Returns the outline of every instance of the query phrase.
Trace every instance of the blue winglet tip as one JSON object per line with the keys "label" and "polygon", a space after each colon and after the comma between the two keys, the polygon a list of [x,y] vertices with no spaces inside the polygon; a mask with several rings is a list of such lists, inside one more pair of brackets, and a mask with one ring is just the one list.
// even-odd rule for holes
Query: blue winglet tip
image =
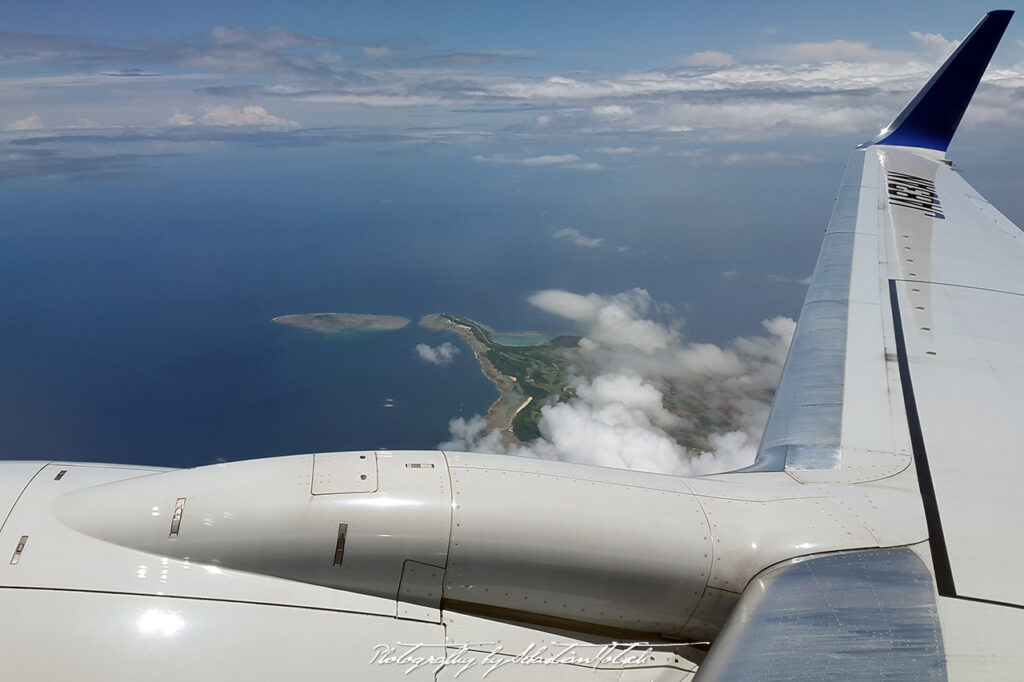
{"label": "blue winglet tip", "polygon": [[1013,14],[1013,10],[993,10],[984,17],[915,97],[873,143],[923,148],[945,152]]}

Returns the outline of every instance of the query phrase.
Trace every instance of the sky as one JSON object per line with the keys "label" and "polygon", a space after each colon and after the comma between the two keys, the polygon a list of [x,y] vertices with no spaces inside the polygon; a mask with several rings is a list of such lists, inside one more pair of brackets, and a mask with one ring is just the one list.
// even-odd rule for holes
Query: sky
{"label": "sky", "polygon": [[[136,3],[7,3],[0,55],[4,124],[9,131],[43,130],[83,138],[83,129],[183,143],[229,138],[228,131],[263,132],[264,144],[326,143],[362,134],[403,136],[409,142],[463,143],[491,163],[546,163],[581,169],[594,168],[618,149],[673,145],[666,153],[712,141],[762,142],[771,138],[787,149],[803,136],[862,135],[878,126],[982,14],[986,5],[950,2],[945,10],[928,3],[849,3],[825,8],[815,3],[758,4],[641,2],[627,6],[617,3],[446,3],[441,8],[418,2],[346,3],[225,3],[223,7],[187,2],[164,6],[140,6]],[[1024,53],[1012,24],[989,80],[1004,87],[972,112],[974,123],[1021,115],[994,96],[1013,87]],[[517,156],[501,151],[512,144],[526,152],[564,152]],[[593,146],[582,156],[582,137]]]}
{"label": "sky", "polygon": [[[548,411],[543,441],[526,454],[688,474],[745,461],[754,451],[848,152],[890,121],[990,6],[973,2],[842,3],[600,2],[257,2],[239,3],[33,2],[6,0],[0,37],[0,195],[10,212],[0,234],[8,260],[2,299],[4,317],[36,303],[21,291],[40,291],[73,271],[79,279],[60,285],[89,292],[90,314],[140,315],[160,329],[158,300],[173,289],[199,297],[201,286],[229,289],[207,313],[257,297],[283,314],[345,305],[345,312],[422,313],[452,310],[505,327],[573,331],[586,337],[585,360],[576,369],[577,402]],[[1019,225],[1024,221],[1024,188],[1018,151],[1024,141],[1024,31],[1016,20],[1010,26],[949,153],[970,182]],[[471,359],[448,341],[415,338],[408,355],[441,372],[473,371]],[[459,447],[501,449],[469,408],[439,428]],[[51,309],[25,323],[24,352],[46,339],[73,347]],[[364,225],[331,273],[329,215]],[[136,279],[74,269],[76,253],[131,271]],[[720,410],[679,422],[664,409],[698,401]],[[14,370],[0,372],[9,405],[29,404],[17,394]],[[675,442],[710,424],[715,428],[688,449]],[[431,268],[459,270],[446,289]],[[30,421],[52,424],[56,416],[37,410]],[[258,456],[281,451],[284,434]],[[389,287],[369,283],[387,270]]]}

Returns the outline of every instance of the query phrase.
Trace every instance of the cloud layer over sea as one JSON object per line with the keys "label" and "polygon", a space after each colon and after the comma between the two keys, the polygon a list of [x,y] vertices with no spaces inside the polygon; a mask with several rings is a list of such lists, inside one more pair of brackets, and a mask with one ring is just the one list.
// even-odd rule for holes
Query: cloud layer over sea
{"label": "cloud layer over sea", "polygon": [[540,291],[529,298],[532,305],[580,325],[584,334],[574,354],[570,381],[576,396],[569,401],[543,406],[539,426],[542,437],[526,445],[503,446],[500,431],[487,431],[485,417],[453,418],[449,424],[451,439],[439,445],[440,449],[490,452],[682,475],[696,475],[732,470],[752,463],[796,324],[791,318],[777,317],[763,321],[766,335],[736,338],[724,346],[686,341],[683,334],[684,322],[663,305],[658,305],[644,289],[635,289],[614,295],[580,294],[559,290]]}

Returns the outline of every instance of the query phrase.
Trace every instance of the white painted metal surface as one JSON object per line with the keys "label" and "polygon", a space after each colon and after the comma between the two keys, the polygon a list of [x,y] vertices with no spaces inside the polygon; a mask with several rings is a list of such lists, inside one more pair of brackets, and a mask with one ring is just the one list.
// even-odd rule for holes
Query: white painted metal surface
{"label": "white painted metal surface", "polygon": [[[176,559],[278,577],[287,580],[349,590],[395,600],[406,560],[444,568],[448,549],[451,496],[442,454],[411,452],[379,455],[380,483],[377,492],[363,493],[311,494],[314,457],[309,455],[233,463],[179,471],[72,492],[54,502],[55,515],[69,527],[95,538],[124,547]],[[185,500],[179,534],[170,535],[171,514],[177,500]],[[337,453],[339,459],[357,461],[374,453]],[[342,556],[338,557],[340,523],[347,523]],[[405,464],[435,463],[435,468],[410,468]]]}
{"label": "white painted metal surface", "polygon": [[378,473],[377,452],[358,452],[340,456],[336,453],[321,453],[313,455],[312,495],[324,495],[348,493],[369,493],[378,490]]}
{"label": "white painted metal surface", "polygon": [[1024,612],[1018,609],[957,599],[939,597],[938,602],[939,615],[945,644],[948,675],[950,680],[1017,680],[1024,668],[1024,650],[1021,646],[1020,636],[1024,629]]}
{"label": "white painted metal surface", "polygon": [[523,612],[640,633],[680,633],[702,595],[712,563],[711,536],[703,510],[691,494],[591,479],[585,467],[575,468],[570,475],[550,475],[541,461],[527,462],[533,471],[512,471],[496,468],[451,466],[454,506],[451,549],[445,583],[445,599],[506,612]]}
{"label": "white painted metal surface", "polygon": [[434,679],[426,667],[405,676],[407,666],[370,662],[380,644],[399,642],[443,642],[443,628],[439,625],[357,613],[265,604],[96,592],[0,588],[4,616],[0,624],[0,654],[4,659],[2,678],[9,680],[151,680],[155,681],[210,680],[272,681],[313,679],[403,680],[426,682]]}
{"label": "white painted metal surface", "polygon": [[41,470],[45,463],[32,461],[12,461],[4,463],[4,475],[0,476],[0,528],[2,528],[4,521],[25,488],[37,472]]}
{"label": "white painted metal surface", "polygon": [[[179,558],[163,552],[151,552],[96,539],[71,528],[54,515],[55,504],[66,493],[115,483],[120,480],[174,476],[178,473],[160,474],[123,467],[116,467],[60,464],[47,466],[26,491],[0,534],[0,547],[13,552],[21,535],[29,535],[29,540],[17,565],[0,560],[0,586],[20,589],[30,588],[104,592],[277,604],[362,612],[393,616],[395,611],[394,601],[300,582],[235,570],[213,563],[204,564]],[[166,538],[169,516],[160,517],[160,530]],[[101,513],[108,501],[104,497],[93,498]],[[69,472],[57,482],[53,477],[63,468]],[[155,519],[150,505],[140,513]]]}
{"label": "white painted metal surface", "polygon": [[[939,514],[957,592],[962,595],[1024,605],[1024,584],[1020,579],[1019,563],[1024,557],[1024,540],[1007,526],[1024,515],[1020,491],[1024,485],[1024,391],[1024,296],[949,285],[902,283],[901,309],[910,311],[906,323],[909,363]],[[919,327],[928,326],[931,331],[923,332]]]}

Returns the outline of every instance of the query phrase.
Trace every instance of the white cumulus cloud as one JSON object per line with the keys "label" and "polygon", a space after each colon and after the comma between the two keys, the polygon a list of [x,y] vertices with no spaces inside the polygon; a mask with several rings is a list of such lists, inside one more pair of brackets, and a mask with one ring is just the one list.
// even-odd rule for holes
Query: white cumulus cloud
{"label": "white cumulus cloud", "polygon": [[662,349],[678,341],[679,335],[677,329],[657,323],[644,317],[653,309],[654,303],[648,292],[642,289],[634,289],[628,292],[610,296],[603,296],[596,294],[582,295],[560,290],[547,290],[535,293],[528,299],[531,304],[549,312],[586,325],[589,331],[581,344],[618,345],[628,345],[647,353]]}
{"label": "white cumulus cloud", "polygon": [[961,41],[949,40],[940,34],[932,33],[923,33],[916,31],[911,31],[910,35],[922,45],[926,49],[940,57],[945,58],[954,51]]}
{"label": "white cumulus cloud", "polygon": [[167,123],[172,126],[187,126],[194,125],[195,119],[193,116],[186,113],[176,112],[170,117],[169,116]]}
{"label": "white cumulus cloud", "polygon": [[8,130],[22,131],[31,130],[37,130],[45,128],[39,115],[34,114],[9,123],[6,125]]}
{"label": "white cumulus cloud", "polygon": [[601,246],[604,240],[601,238],[595,238],[589,237],[572,228],[567,228],[558,230],[553,233],[553,237],[566,240],[578,246],[590,248],[595,248]]}
{"label": "white cumulus cloud", "polygon": [[422,360],[428,363],[441,367],[450,365],[454,360],[455,356],[459,353],[459,348],[449,342],[445,342],[436,347],[421,343],[415,346],[415,351]]}
{"label": "white cumulus cloud", "polygon": [[226,105],[202,107],[203,112],[199,120],[203,125],[222,126],[254,126],[280,128],[297,128],[301,126],[298,122],[286,119],[270,114],[262,106],[250,105],[238,108]]}

